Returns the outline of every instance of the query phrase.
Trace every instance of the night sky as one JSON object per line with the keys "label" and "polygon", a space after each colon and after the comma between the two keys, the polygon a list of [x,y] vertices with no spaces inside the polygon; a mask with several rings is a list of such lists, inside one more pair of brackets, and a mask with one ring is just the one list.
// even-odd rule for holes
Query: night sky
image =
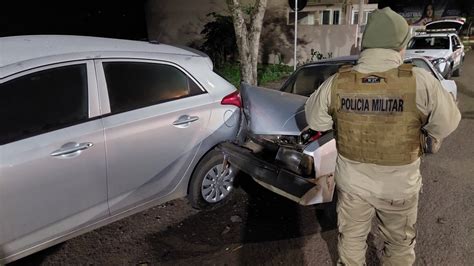
{"label": "night sky", "polygon": [[0,10],[0,36],[5,36],[35,34],[58,34],[77,35],[96,36],[128,39],[147,40],[147,33],[145,13],[145,0],[111,1],[92,1],[88,0],[64,1],[24,1],[18,0],[6,2],[10,0],[2,0],[2,4]]}
{"label": "night sky", "polygon": [[[5,36],[35,34],[56,34],[79,35],[108,37],[141,40],[147,40],[147,29],[145,11],[146,0],[127,0],[107,1],[101,0],[49,1],[41,0],[33,1],[11,0],[2,0],[0,11],[0,37]],[[438,3],[445,2],[451,7],[465,13],[461,15],[474,16],[474,9],[472,0],[374,0],[369,2],[379,2],[379,7],[390,6],[399,13],[412,6],[423,6],[430,2]]]}

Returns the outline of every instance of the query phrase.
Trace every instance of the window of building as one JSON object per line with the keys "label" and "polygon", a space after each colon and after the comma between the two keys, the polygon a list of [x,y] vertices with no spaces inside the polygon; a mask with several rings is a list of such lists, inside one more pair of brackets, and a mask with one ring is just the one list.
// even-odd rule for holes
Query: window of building
{"label": "window of building", "polygon": [[[358,24],[359,14],[359,12],[357,11],[353,11],[352,16],[352,24]],[[372,11],[364,11],[364,16],[362,20],[362,23],[363,25],[367,24],[368,17],[369,15]]]}
{"label": "window of building", "polygon": [[135,109],[149,106],[164,102],[204,93],[188,76],[178,69],[169,65],[152,63],[136,62],[103,62],[109,96],[111,111],[115,113],[123,112]]}
{"label": "window of building", "polygon": [[4,118],[4,123],[0,129],[0,145],[73,125],[84,121],[88,119],[88,100],[87,69],[86,64],[77,64],[44,70],[22,76],[4,83],[0,84],[0,116]]}
{"label": "window of building", "polygon": [[[310,12],[300,11],[302,12],[298,12],[298,24],[301,25],[314,25],[315,23],[315,14],[314,12]],[[295,16],[295,12],[290,12],[289,15],[289,23],[290,25],[294,25]]]}
{"label": "window of building", "polygon": [[324,10],[320,11],[320,24],[323,25],[336,25],[340,24],[340,12],[342,12],[338,9],[327,9],[329,10]]}
{"label": "window of building", "polygon": [[340,23],[340,12],[339,10],[335,10],[333,11],[333,15],[332,24],[335,25],[341,24]]}
{"label": "window of building", "polygon": [[352,20],[352,24],[358,24],[359,15],[358,12],[353,12]]}
{"label": "window of building", "polygon": [[331,20],[330,19],[331,15],[331,11],[329,10],[323,10],[321,13],[322,16],[321,17],[322,21],[321,22],[322,25],[329,25]]}
{"label": "window of building", "polygon": [[[324,10],[304,11],[298,12],[298,25],[335,25],[340,24],[340,19],[341,9],[326,9]],[[288,19],[289,25],[294,25],[294,19],[295,13],[290,10]]]}

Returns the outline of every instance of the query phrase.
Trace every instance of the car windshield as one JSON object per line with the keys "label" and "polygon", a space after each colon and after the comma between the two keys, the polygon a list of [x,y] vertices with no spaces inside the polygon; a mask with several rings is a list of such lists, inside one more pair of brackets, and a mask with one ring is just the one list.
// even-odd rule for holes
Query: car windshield
{"label": "car windshield", "polygon": [[414,37],[416,38],[412,38],[408,45],[408,49],[449,49],[449,38],[447,37]]}

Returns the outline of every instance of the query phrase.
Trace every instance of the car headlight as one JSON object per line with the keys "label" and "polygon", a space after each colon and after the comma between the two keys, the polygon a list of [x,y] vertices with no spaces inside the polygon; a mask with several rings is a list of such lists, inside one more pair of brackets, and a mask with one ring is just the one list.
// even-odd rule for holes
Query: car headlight
{"label": "car headlight", "polygon": [[444,75],[447,70],[447,62],[445,58],[438,58],[431,61],[433,65],[440,73]]}

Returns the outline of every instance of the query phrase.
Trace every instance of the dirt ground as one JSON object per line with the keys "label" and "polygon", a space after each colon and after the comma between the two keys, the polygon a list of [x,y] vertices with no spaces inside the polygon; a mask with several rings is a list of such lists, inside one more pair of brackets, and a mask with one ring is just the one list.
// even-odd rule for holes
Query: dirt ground
{"label": "dirt ground", "polygon": [[[161,205],[63,243],[18,261],[10,265],[124,265],[262,265],[333,265],[337,257],[336,247],[337,233],[333,225],[325,223],[315,206],[303,207],[264,190],[247,177],[242,176],[239,188],[230,203],[214,211],[200,212],[192,209],[184,198]],[[422,172],[424,179],[418,216],[417,257],[416,265],[474,265],[474,138],[474,52],[467,55],[461,78],[455,78],[458,85],[459,104],[463,117],[458,129],[444,142],[441,152],[435,155],[426,156],[423,160]],[[378,265],[382,243],[374,230],[369,236],[368,265]]]}

